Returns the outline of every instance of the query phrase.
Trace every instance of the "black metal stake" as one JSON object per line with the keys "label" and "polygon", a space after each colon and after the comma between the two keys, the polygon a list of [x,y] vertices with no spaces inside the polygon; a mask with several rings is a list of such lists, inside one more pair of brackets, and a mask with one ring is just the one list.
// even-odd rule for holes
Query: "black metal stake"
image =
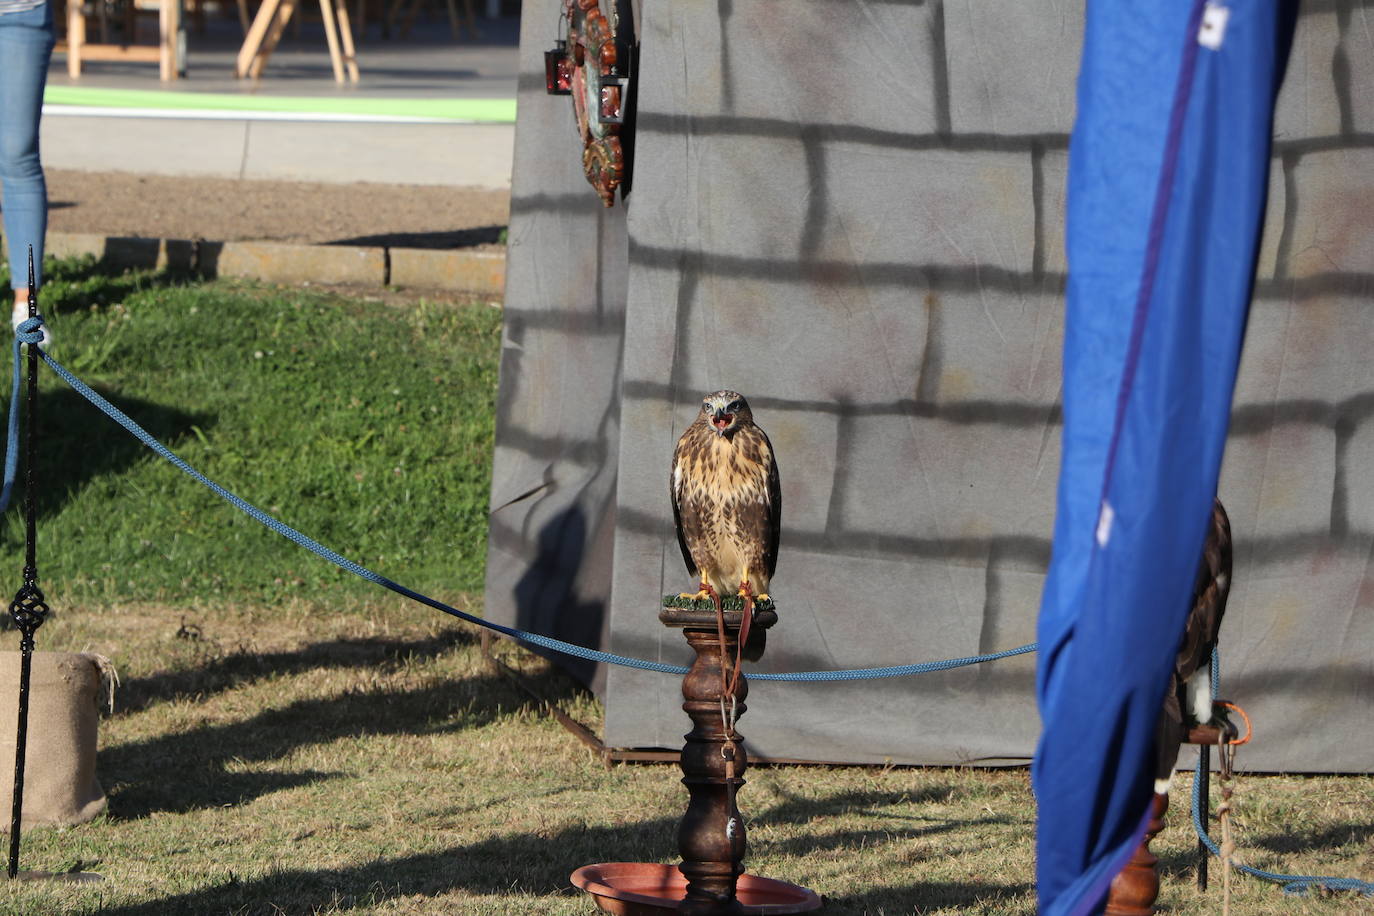
{"label": "black metal stake", "polygon": [[[18,874],[31,669],[35,633],[50,612],[37,582],[36,555],[36,428],[38,344],[30,344],[27,349],[27,423],[25,427],[25,482],[26,562],[23,571],[23,582],[8,610],[21,635],[21,660],[13,801],[8,866],[8,878],[15,879]],[[35,274],[32,245],[28,253],[28,314],[31,319],[37,315]]]}

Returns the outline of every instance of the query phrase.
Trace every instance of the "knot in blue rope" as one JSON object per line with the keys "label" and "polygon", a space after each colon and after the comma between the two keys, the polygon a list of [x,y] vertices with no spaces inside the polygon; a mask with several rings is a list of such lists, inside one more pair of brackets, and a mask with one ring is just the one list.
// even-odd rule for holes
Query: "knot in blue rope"
{"label": "knot in blue rope", "polygon": [[25,319],[15,326],[16,342],[30,344],[42,343],[44,337],[43,328],[43,320],[40,314]]}
{"label": "knot in blue rope", "polygon": [[16,480],[19,445],[19,406],[21,371],[20,344],[26,344],[42,346],[45,338],[41,316],[36,315],[21,321],[15,325],[15,340],[12,347],[13,361],[11,392],[6,438],[6,450],[4,460],[3,481],[0,485],[0,514],[8,508]]}
{"label": "knot in blue rope", "polygon": [[[1374,897],[1374,883],[1346,877],[1311,875],[1293,875],[1264,870],[1233,861],[1233,867],[1240,872],[1259,879],[1282,885],[1284,893],[1291,896],[1307,896],[1315,889],[1321,892],[1337,892],[1346,891]],[[1209,834],[1203,812],[1206,801],[1202,795],[1202,773],[1203,759],[1200,753],[1193,781],[1192,796],[1192,818],[1195,831],[1199,839],[1213,856],[1220,856],[1220,847]],[[1217,695],[1217,687],[1219,680],[1219,653],[1214,646],[1212,676],[1213,696]]]}

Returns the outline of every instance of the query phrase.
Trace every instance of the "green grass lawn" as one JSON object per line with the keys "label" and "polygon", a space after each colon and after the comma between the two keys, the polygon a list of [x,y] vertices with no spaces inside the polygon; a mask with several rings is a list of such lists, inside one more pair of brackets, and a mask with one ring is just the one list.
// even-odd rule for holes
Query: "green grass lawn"
{"label": "green grass lawn", "polygon": [[[31,829],[24,834],[24,868],[97,871],[108,880],[92,886],[21,881],[0,891],[0,913],[209,914],[343,913],[590,914],[593,906],[568,885],[572,869],[594,861],[675,860],[675,829],[687,798],[675,767],[604,765],[483,660],[471,629],[341,572],[249,522],[80,403],[45,370],[40,576],[57,614],[38,634],[39,648],[96,651],[112,658],[124,681],[100,730],[99,775],[109,796],[109,813],[76,829]],[[479,606],[500,315],[486,305],[392,304],[227,282],[179,285],[157,274],[104,276],[87,265],[61,264],[47,290],[57,356],[206,473],[310,535],[394,578],[462,606]],[[749,826],[749,870],[810,886],[826,896],[828,914],[1019,914],[1033,912],[1033,808],[1026,772],[944,768],[754,767],[739,798]],[[1239,843],[1245,861],[1268,869],[1374,877],[1374,780],[1366,778],[1243,777],[1236,796]],[[1204,897],[1192,889],[1184,778],[1166,831],[1155,844],[1165,867],[1165,913],[1220,913],[1219,883]],[[1345,897],[1297,899],[1256,881],[1238,880],[1233,914],[1367,913],[1368,902]],[[600,705],[546,663],[502,643],[497,650],[547,697],[599,730]],[[18,585],[21,528],[12,509],[4,526],[0,564]]]}
{"label": "green grass lawn", "polygon": [[[168,285],[160,275],[132,274],[109,277],[69,263],[52,272],[43,305],[56,339],[52,354],[211,479],[350,558],[420,590],[451,596],[480,591],[483,573],[500,311],[481,305],[458,308],[419,302],[403,309],[298,290],[269,290],[225,284]],[[270,606],[299,594],[321,604],[357,602],[377,589],[288,544],[161,460],[44,369],[40,409],[41,571],[56,606],[130,601],[231,601]],[[0,570],[23,550],[21,515],[11,512],[0,534]]]}

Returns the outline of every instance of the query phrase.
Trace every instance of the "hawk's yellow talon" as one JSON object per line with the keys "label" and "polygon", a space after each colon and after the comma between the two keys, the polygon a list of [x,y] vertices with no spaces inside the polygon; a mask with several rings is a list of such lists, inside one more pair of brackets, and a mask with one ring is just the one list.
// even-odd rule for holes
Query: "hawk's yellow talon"
{"label": "hawk's yellow talon", "polygon": [[737,592],[737,596],[747,598],[752,596],[752,589],[750,583],[750,567],[746,566],[743,571],[739,588]]}
{"label": "hawk's yellow talon", "polygon": [[696,601],[711,600],[712,594],[704,589],[696,593],[680,593],[679,598],[692,600]]}

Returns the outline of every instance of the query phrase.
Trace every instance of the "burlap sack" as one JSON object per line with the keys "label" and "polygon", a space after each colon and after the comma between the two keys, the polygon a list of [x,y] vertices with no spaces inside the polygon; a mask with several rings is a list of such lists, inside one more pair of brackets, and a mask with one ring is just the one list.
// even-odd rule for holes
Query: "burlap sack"
{"label": "burlap sack", "polygon": [[[33,654],[27,739],[22,826],[47,825],[73,825],[88,822],[106,809],[107,799],[96,776],[98,706],[102,695],[102,677],[110,671],[108,659],[89,653],[39,652]],[[18,651],[0,652],[0,832],[8,832],[11,823],[17,720],[20,655]]]}

